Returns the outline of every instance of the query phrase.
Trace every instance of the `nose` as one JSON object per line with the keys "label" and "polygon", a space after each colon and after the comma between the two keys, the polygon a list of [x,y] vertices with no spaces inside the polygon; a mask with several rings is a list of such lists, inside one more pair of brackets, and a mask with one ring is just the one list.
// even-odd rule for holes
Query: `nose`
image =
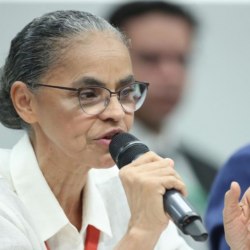
{"label": "nose", "polygon": [[117,121],[121,120],[125,116],[125,112],[122,107],[118,99],[117,95],[111,95],[108,105],[104,111],[99,115],[101,119],[105,120],[110,119]]}

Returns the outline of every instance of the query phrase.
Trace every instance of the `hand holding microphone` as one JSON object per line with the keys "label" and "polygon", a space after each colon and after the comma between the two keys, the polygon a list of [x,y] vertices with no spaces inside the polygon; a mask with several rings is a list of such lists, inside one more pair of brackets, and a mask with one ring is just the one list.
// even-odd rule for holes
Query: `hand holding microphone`
{"label": "hand holding microphone", "polygon": [[[184,185],[180,178],[171,166],[170,160],[163,159],[154,153],[146,153],[149,151],[148,147],[141,142],[135,137],[127,133],[122,133],[115,136],[112,140],[110,146],[110,153],[119,168],[121,168],[129,164],[131,165],[124,168],[126,169],[121,171],[121,177],[133,217],[135,212],[135,219],[140,220],[140,223],[145,223],[144,227],[150,227],[150,223],[157,223],[163,227],[167,226],[168,220],[167,215],[163,215],[162,204],[165,212],[171,217],[174,222],[183,233],[191,236],[198,241],[203,241],[207,239],[207,233],[202,223],[201,218],[191,207],[178,190],[185,194]],[[134,177],[133,172],[138,172]],[[140,178],[139,180],[135,180],[132,178]],[[126,172],[124,177],[122,172]],[[135,182],[130,184],[125,182]],[[131,167],[137,168],[132,170]],[[137,158],[142,155],[144,155],[138,159]]]}

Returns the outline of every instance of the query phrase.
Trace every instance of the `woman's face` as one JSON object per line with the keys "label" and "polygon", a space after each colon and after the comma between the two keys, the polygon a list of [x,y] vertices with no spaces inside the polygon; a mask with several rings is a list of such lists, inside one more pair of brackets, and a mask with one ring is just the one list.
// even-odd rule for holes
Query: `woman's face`
{"label": "woman's face", "polygon": [[[58,159],[89,167],[108,167],[114,164],[109,153],[108,147],[110,142],[109,137],[120,131],[128,131],[132,125],[133,119],[133,114],[129,114],[124,112],[116,96],[112,97],[108,106],[105,111],[98,115],[87,115],[80,107],[77,95],[74,91],[70,91],[52,88],[40,87],[35,94],[35,109],[37,120],[32,126],[35,134],[34,140],[32,141],[37,154],[46,150],[46,154],[54,160]],[[94,83],[101,84],[112,91],[115,91],[125,84],[132,82],[132,69],[129,54],[127,49],[121,42],[106,34],[101,33],[91,34],[86,45],[86,39],[79,37],[75,38],[64,56],[60,58],[59,66],[54,68],[43,78],[41,83],[45,84],[77,88],[84,87],[88,84]]]}

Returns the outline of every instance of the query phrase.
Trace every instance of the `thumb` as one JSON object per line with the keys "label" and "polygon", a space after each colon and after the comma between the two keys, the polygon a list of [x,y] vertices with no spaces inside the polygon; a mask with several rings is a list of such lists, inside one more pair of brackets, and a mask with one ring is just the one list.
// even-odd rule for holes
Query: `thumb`
{"label": "thumb", "polygon": [[236,211],[240,210],[239,208],[239,199],[241,191],[239,184],[236,182],[232,182],[229,190],[226,192],[224,202],[224,214],[233,213],[238,212]]}

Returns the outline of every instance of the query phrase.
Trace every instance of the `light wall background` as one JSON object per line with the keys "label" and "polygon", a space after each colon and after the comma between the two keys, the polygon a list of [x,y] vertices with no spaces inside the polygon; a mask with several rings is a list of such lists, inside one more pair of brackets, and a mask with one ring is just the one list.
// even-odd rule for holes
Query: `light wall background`
{"label": "light wall background", "polygon": [[[220,3],[207,2],[203,3],[199,2],[185,4],[196,16],[200,22],[200,29],[194,49],[194,54],[190,72],[189,83],[190,87],[187,91],[186,97],[175,118],[175,126],[184,139],[188,139],[192,148],[207,156],[215,159],[221,164],[228,158],[231,153],[250,141],[250,3],[244,2],[229,3],[224,1]],[[60,9],[74,9],[85,10],[103,16],[114,6],[114,2],[93,1],[89,2],[83,1],[73,2],[54,1],[45,2],[41,0],[34,2],[12,1],[0,2],[0,64],[2,66],[7,55],[11,40],[21,28],[35,17],[49,11]],[[4,128],[0,123],[0,147],[10,148],[21,136],[22,132]]]}

